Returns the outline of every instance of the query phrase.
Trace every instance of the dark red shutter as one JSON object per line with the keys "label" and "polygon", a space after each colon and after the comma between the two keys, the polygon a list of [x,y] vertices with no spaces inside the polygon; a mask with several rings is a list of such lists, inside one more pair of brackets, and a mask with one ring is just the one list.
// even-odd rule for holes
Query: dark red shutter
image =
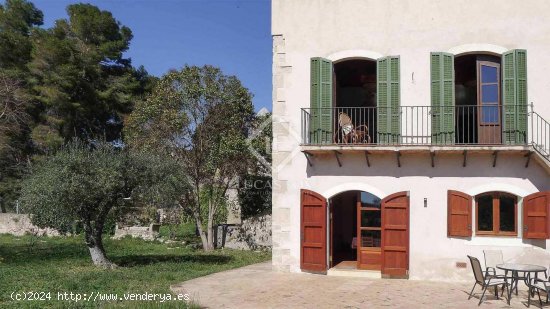
{"label": "dark red shutter", "polygon": [[382,200],[382,247],[382,274],[386,277],[407,277],[409,268],[409,196],[408,192],[399,192],[388,196]]}
{"label": "dark red shutter", "polygon": [[546,239],[550,238],[549,223],[550,191],[545,191],[532,194],[524,197],[523,202],[523,238],[532,239]]}
{"label": "dark red shutter", "polygon": [[327,267],[326,232],[326,201],[324,197],[315,192],[307,190],[301,190],[301,269],[305,271],[312,271],[317,272],[322,271],[326,271]]}
{"label": "dark red shutter", "polygon": [[448,209],[447,213],[448,225],[448,236],[468,237],[472,237],[472,197],[462,192],[450,190],[448,192]]}

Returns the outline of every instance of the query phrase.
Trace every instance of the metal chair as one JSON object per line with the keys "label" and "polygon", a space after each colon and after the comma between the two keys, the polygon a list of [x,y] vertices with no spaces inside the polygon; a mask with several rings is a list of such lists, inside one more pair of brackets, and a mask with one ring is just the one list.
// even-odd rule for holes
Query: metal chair
{"label": "metal chair", "polygon": [[527,307],[531,306],[530,305],[531,297],[534,293],[536,290],[539,300],[539,302],[542,309],[542,301],[540,296],[540,292],[541,290],[547,293],[547,296],[546,303],[548,303],[548,293],[550,289],[550,283],[547,281],[536,279],[535,279],[533,283],[529,285],[528,300]]}
{"label": "metal chair", "polygon": [[[542,302],[540,296],[540,292],[541,290],[545,292],[546,294],[546,303],[550,302],[549,301],[550,287],[550,277],[545,270],[545,280],[540,279],[536,278],[533,279],[533,283],[530,283],[529,288],[529,293],[528,302],[527,306],[529,307],[531,298],[531,295],[534,294],[534,289],[537,292],[539,300],[541,306],[542,308]],[[550,270],[550,267],[547,269]]]}
{"label": "metal chair", "polygon": [[[502,251],[500,250],[483,250],[484,254],[486,270],[485,276],[491,276],[497,278],[509,278],[506,272],[502,273],[503,271],[496,268],[496,265],[504,263]],[[518,280],[512,280],[510,288],[512,292],[516,291],[516,295],[518,295],[518,282],[522,280],[524,281],[527,279],[524,272],[516,272],[511,275]],[[501,294],[502,296],[503,290]]]}
{"label": "metal chair", "polygon": [[478,259],[472,256],[468,256],[471,264],[474,275],[476,281],[469,295],[468,301],[473,295],[473,291],[478,284],[482,287],[483,291],[479,301],[478,306],[482,303],[487,288],[494,286],[495,288],[495,295],[499,300],[498,291],[498,286],[502,285],[502,288],[506,287],[508,299],[507,300],[508,306],[510,303],[509,289],[508,287],[509,283],[505,279],[493,277],[486,278],[483,271],[480,263]]}
{"label": "metal chair", "polygon": [[[483,250],[485,262],[486,269],[485,274],[486,277],[491,277],[502,278],[506,277],[504,273],[500,274],[497,273],[497,270],[496,265],[504,263],[503,259],[503,255],[501,250]],[[498,272],[503,272],[500,270],[498,270]]]}
{"label": "metal chair", "polygon": [[374,247],[374,238],[370,236],[363,236],[361,237],[362,241],[361,246],[364,247]]}
{"label": "metal chair", "polygon": [[[502,251],[500,250],[483,250],[485,262],[486,269],[485,270],[485,277],[487,278],[491,277],[496,278],[505,279],[507,278],[506,274],[501,270],[496,267],[498,264],[502,264],[504,263]],[[505,288],[502,288],[501,295],[502,297]],[[513,287],[511,287],[511,288],[513,292]]]}

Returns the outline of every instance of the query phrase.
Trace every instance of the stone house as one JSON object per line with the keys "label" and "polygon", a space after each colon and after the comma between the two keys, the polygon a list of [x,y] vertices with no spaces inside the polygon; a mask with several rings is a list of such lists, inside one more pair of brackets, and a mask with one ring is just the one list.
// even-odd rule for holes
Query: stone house
{"label": "stone house", "polygon": [[550,105],[550,65],[546,53],[550,48],[550,2],[542,0],[520,2],[509,0],[461,1],[411,0],[272,0],[273,69],[273,268],[280,271],[334,273],[340,269],[359,272],[378,277],[405,277],[413,279],[454,280],[471,279],[466,254],[482,258],[485,249],[502,250],[505,260],[528,260],[536,257],[538,264],[548,265],[550,261]]}

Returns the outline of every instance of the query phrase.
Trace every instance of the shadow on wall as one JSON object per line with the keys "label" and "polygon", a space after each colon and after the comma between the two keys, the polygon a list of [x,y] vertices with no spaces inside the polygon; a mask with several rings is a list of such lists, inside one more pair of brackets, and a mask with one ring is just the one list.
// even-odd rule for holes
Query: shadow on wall
{"label": "shadow on wall", "polygon": [[546,239],[525,239],[525,238],[521,241],[525,244],[528,244],[542,249],[546,249]]}
{"label": "shadow on wall", "polygon": [[[546,250],[547,245],[546,244],[546,239],[528,239],[522,238],[522,243],[525,244],[540,248],[541,249]],[[468,237],[452,236],[447,236],[447,238],[452,239],[454,239],[466,241],[471,241],[473,237],[472,236]]]}
{"label": "shadow on wall", "polygon": [[546,266],[550,265],[550,253],[546,251],[541,249],[537,247],[524,248],[519,254],[515,255],[511,258],[507,258],[506,253],[504,257],[506,262],[511,262],[531,264]]}
{"label": "shadow on wall", "polygon": [[434,167],[431,166],[431,159],[429,154],[402,154],[399,159],[402,166],[398,168],[397,155],[393,153],[369,155],[370,167],[368,167],[364,153],[343,153],[338,156],[342,165],[338,165],[335,154],[316,155],[312,159],[312,166],[307,165],[306,171],[307,177],[320,176],[370,176],[401,177],[418,176],[443,178],[448,177],[474,177],[517,178],[528,179],[539,191],[550,190],[550,177],[536,161],[532,160],[527,168],[525,167],[526,159],[522,154],[498,153],[495,167],[493,167],[493,156],[489,154],[467,154],[466,167],[463,166],[464,158],[461,154],[454,154],[436,155],[434,159]]}

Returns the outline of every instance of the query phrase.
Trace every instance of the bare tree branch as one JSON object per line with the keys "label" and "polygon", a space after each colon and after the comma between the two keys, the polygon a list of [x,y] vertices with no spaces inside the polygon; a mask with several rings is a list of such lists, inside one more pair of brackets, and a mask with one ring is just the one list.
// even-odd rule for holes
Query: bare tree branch
{"label": "bare tree branch", "polygon": [[23,125],[25,125],[29,120],[29,116],[26,110],[28,102],[28,98],[23,87],[21,82],[0,72],[0,149],[3,149],[8,146],[9,142],[7,137],[20,131]]}

